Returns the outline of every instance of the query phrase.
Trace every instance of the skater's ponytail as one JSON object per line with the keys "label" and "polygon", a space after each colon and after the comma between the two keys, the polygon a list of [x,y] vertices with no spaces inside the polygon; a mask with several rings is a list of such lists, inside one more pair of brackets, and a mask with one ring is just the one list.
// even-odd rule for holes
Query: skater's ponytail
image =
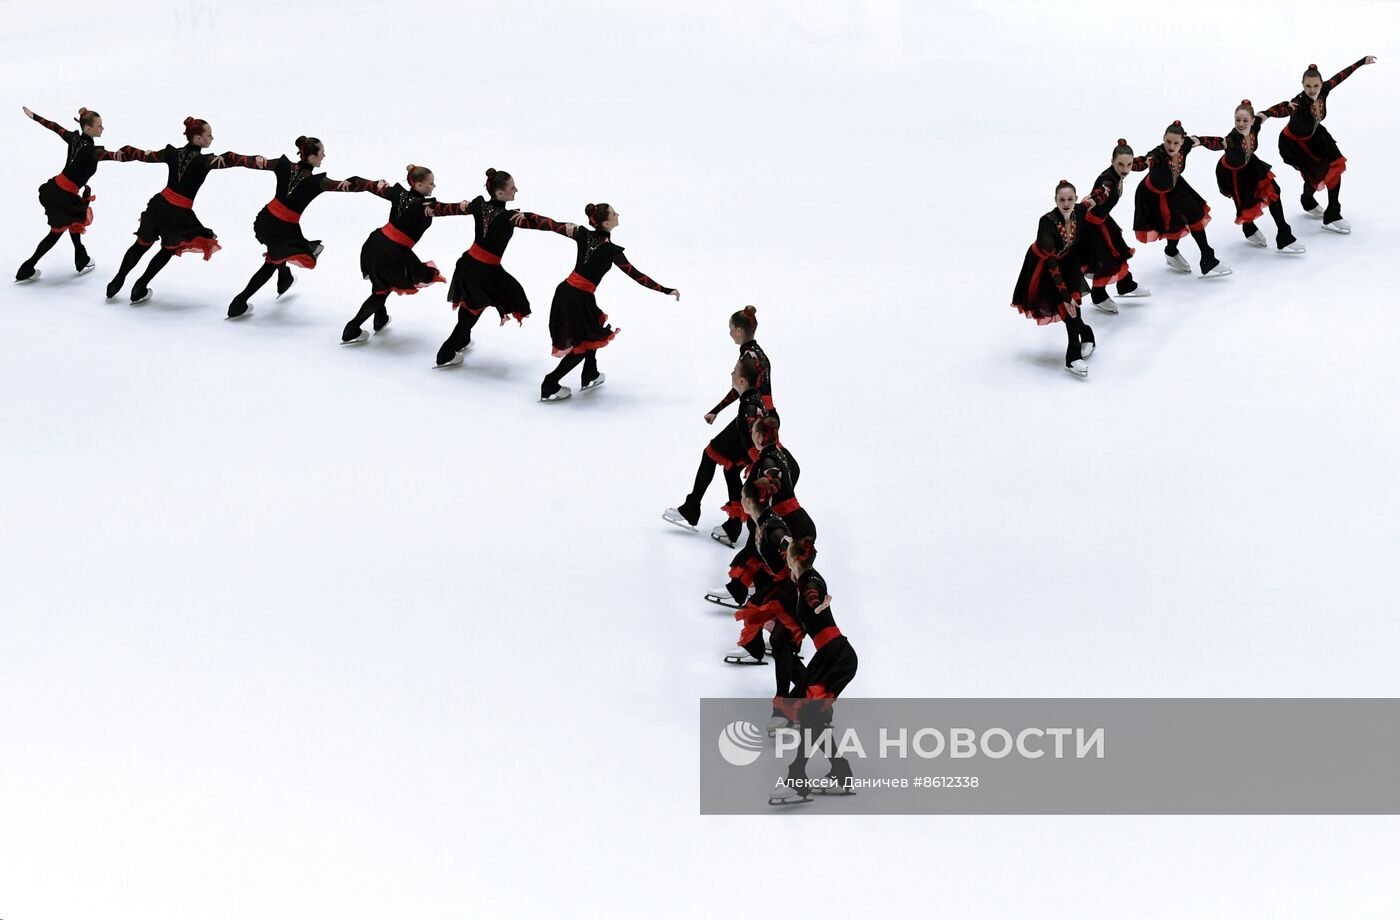
{"label": "skater's ponytail", "polygon": [[429,168],[411,163],[406,166],[407,181],[410,187],[414,184],[425,180],[432,172]]}
{"label": "skater's ponytail", "polygon": [[585,206],[585,214],[591,227],[598,229],[602,223],[606,221],[612,214],[612,209],[610,205],[606,203],[590,203]]}
{"label": "skater's ponytail", "polygon": [[1246,111],[1252,119],[1256,116],[1255,110],[1251,101],[1247,98],[1242,100],[1235,110],[1237,114],[1240,111]]}
{"label": "skater's ponytail", "polygon": [[752,425],[752,433],[755,443],[762,441],[761,448],[777,442],[780,429],[780,423],[777,415],[766,415],[754,421]]}
{"label": "skater's ponytail", "polygon": [[485,172],[486,180],[485,187],[489,195],[494,197],[496,192],[504,190],[513,177],[507,172],[488,168]]}
{"label": "skater's ponytail", "polygon": [[790,561],[798,563],[805,569],[810,567],[814,562],[817,552],[814,545],[814,536],[805,536],[798,539],[793,540],[787,544],[787,556]]}
{"label": "skater's ponytail", "polygon": [[752,304],[744,307],[741,311],[737,311],[731,315],[730,324],[739,329],[747,336],[752,337],[755,333],[757,324],[756,309]]}
{"label": "skater's ponytail", "polygon": [[751,476],[744,485],[743,492],[759,509],[767,509],[771,504],[773,498],[781,488],[777,479],[766,474],[757,476]]}
{"label": "skater's ponytail", "polygon": [[100,114],[85,107],[81,107],[78,111],[78,115],[74,120],[84,129],[91,127],[100,118]]}
{"label": "skater's ponytail", "polygon": [[1055,194],[1057,198],[1060,191],[1065,188],[1069,188],[1077,194],[1077,190],[1073,184],[1068,179],[1061,179],[1055,189]]}
{"label": "skater's ponytail", "polygon": [[756,360],[751,356],[746,354],[739,359],[738,364],[738,370],[739,376],[749,383],[750,387],[756,387],[759,381],[760,369]]}
{"label": "skater's ponytail", "polygon": [[298,137],[295,142],[296,147],[299,155],[299,160],[303,163],[307,161],[308,157],[317,155],[322,152],[322,143],[319,138],[303,136]]}
{"label": "skater's ponytail", "polygon": [[1133,149],[1124,138],[1119,138],[1112,154],[1112,158],[1116,158],[1121,155],[1126,154],[1130,156],[1134,155]]}
{"label": "skater's ponytail", "polygon": [[209,127],[207,122],[201,119],[190,117],[186,117],[183,122],[184,128],[184,135],[187,141],[191,141],[196,137],[202,134]]}
{"label": "skater's ponytail", "polygon": [[1165,129],[1164,134],[1175,134],[1185,138],[1187,135],[1179,120],[1175,120]]}
{"label": "skater's ponytail", "polygon": [[1316,64],[1309,64],[1303,74],[1301,79],[1305,81],[1310,78],[1316,78],[1320,80],[1322,79],[1321,73]]}

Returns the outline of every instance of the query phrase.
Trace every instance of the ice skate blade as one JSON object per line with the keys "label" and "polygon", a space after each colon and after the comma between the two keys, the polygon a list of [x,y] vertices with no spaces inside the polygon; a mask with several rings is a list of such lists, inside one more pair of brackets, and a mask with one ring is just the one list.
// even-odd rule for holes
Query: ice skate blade
{"label": "ice skate blade", "polygon": [[706,601],[719,606],[735,610],[739,609],[741,605],[733,600],[732,596],[727,594],[721,595],[708,593],[703,596]]}
{"label": "ice skate blade", "polygon": [[713,540],[729,548],[734,548],[736,544],[734,540],[722,532],[716,532],[712,531],[710,535]]}
{"label": "ice skate blade", "polygon": [[768,802],[769,806],[782,807],[804,804],[811,802],[810,796],[804,796],[795,794],[791,796],[787,796],[769,795]]}
{"label": "ice skate blade", "polygon": [[238,315],[225,315],[225,321],[238,321],[246,319],[252,315],[254,311],[254,308],[251,304],[247,306],[244,312]]}
{"label": "ice skate blade", "polygon": [[438,369],[445,369],[459,366],[464,363],[464,353],[465,349],[455,353],[453,358],[444,363],[433,365]]}
{"label": "ice skate blade", "polygon": [[581,388],[581,392],[589,392],[603,386],[606,380],[606,374],[600,373],[596,378],[584,383]]}
{"label": "ice skate blade", "polygon": [[1308,217],[1316,219],[1321,219],[1325,213],[1324,209],[1320,204],[1310,209],[1304,210],[1303,214]]}
{"label": "ice skate blade", "polygon": [[723,659],[726,664],[749,666],[766,666],[768,663],[767,659],[755,659],[744,653],[726,654]]}
{"label": "ice skate blade", "polygon": [[1201,275],[1202,278],[1214,278],[1227,276],[1233,274],[1233,269],[1229,266],[1222,264],[1213,268],[1208,272]]}
{"label": "ice skate blade", "polygon": [[848,796],[853,796],[857,794],[854,789],[843,788],[837,785],[831,786],[818,786],[814,787],[810,790],[813,795],[831,796],[835,797]]}
{"label": "ice skate blade", "polygon": [[542,396],[539,401],[546,402],[558,401],[570,398],[572,394],[571,388],[564,386],[548,396]]}
{"label": "ice skate blade", "polygon": [[[1088,374],[1088,370],[1087,366],[1077,368],[1073,366],[1065,366],[1065,371],[1069,374],[1079,379],[1087,379]],[[1083,364],[1082,358],[1077,364]]]}
{"label": "ice skate blade", "polygon": [[662,513],[662,519],[667,522],[676,526],[694,533],[698,533],[698,528],[687,521],[680,514],[678,509],[668,509]]}
{"label": "ice skate blade", "polygon": [[1143,288],[1138,288],[1133,291],[1128,293],[1120,293],[1116,296],[1121,299],[1129,299],[1146,298],[1151,296],[1151,290]]}
{"label": "ice skate blade", "polygon": [[1350,226],[1339,220],[1331,223],[1323,223],[1322,228],[1327,231],[1343,235],[1349,235],[1351,232]]}
{"label": "ice skate blade", "polygon": [[36,268],[34,272],[29,278],[20,279],[16,279],[11,283],[16,284],[26,284],[36,282],[42,277],[42,272]]}
{"label": "ice skate blade", "polygon": [[1299,255],[1307,253],[1306,247],[1299,244],[1290,244],[1290,246],[1278,250],[1279,254],[1284,255]]}
{"label": "ice skate blade", "polygon": [[1119,313],[1117,306],[1112,299],[1103,302],[1092,304],[1096,309],[1106,314],[1115,315]]}
{"label": "ice skate blade", "polygon": [[1267,248],[1267,240],[1261,235],[1254,236],[1246,237],[1246,242],[1250,245],[1256,248]]}
{"label": "ice skate blade", "polygon": [[147,289],[140,297],[133,296],[130,301],[130,305],[135,306],[149,301],[152,297],[154,292],[153,289]]}
{"label": "ice skate blade", "polygon": [[95,261],[89,260],[82,269],[77,269],[76,274],[80,276],[90,273],[95,269],[96,265]]}
{"label": "ice skate blade", "polygon": [[359,345],[367,342],[369,337],[368,334],[362,331],[356,338],[347,340],[343,339],[338,343],[342,346],[348,346]]}

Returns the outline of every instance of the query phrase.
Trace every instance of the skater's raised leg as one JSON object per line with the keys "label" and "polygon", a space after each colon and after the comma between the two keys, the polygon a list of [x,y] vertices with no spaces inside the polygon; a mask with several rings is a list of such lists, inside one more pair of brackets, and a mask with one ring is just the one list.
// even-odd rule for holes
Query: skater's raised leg
{"label": "skater's raised leg", "polygon": [[289,266],[285,264],[277,266],[277,274],[278,278],[277,287],[277,291],[279,296],[285,293],[294,284],[294,276]]}

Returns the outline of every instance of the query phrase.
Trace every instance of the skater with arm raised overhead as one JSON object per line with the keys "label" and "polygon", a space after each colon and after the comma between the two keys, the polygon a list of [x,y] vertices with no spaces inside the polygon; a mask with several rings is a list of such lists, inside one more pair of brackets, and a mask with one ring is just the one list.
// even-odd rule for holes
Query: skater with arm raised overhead
{"label": "skater with arm raised overhead", "polygon": [[557,367],[541,383],[541,402],[569,398],[571,390],[561,384],[562,378],[579,364],[583,364],[582,389],[586,391],[601,385],[606,378],[597,368],[596,352],[610,343],[620,330],[614,330],[597,304],[594,292],[608,270],[615,265],[639,284],[679,299],[679,291],[659,284],[632,266],[623,253],[623,248],[611,241],[610,233],[618,225],[619,213],[606,203],[589,204],[584,209],[592,230],[579,229],[573,234],[577,249],[574,271],[557,286],[551,305],[549,324],[553,355],[561,359]]}
{"label": "skater with arm raised overhead", "polygon": [[456,326],[437,354],[436,366],[441,368],[462,364],[462,355],[471,343],[472,330],[482,312],[489,307],[496,307],[502,326],[512,316],[521,324],[531,311],[523,286],[500,264],[515,228],[552,231],[572,238],[576,229],[575,224],[558,222],[537,214],[508,209],[505,205],[515,199],[519,189],[508,172],[486,169],[486,189],[489,197],[479,196],[471,201],[467,209],[475,221],[474,243],[457,261],[447,297],[457,312]]}
{"label": "skater with arm raised overhead", "polygon": [[[727,545],[734,546],[742,530],[742,514],[739,501],[739,491],[742,485],[741,472],[751,461],[744,451],[741,427],[753,419],[744,420],[742,411],[709,442],[702,454],[691,493],[679,507],[665,509],[663,519],[678,526],[694,531],[700,515],[700,504],[718,466],[723,467],[729,502],[722,507],[728,516],[726,522],[712,530],[711,537]],[[729,336],[739,346],[741,359],[747,357],[753,360],[757,369],[758,379],[753,385],[765,410],[772,411],[770,364],[766,354],[754,338],[757,324],[755,307],[750,305],[732,314],[729,320]],[[705,417],[707,424],[713,424],[718,414],[741,396],[737,385],[732,387],[725,396]]]}
{"label": "skater with arm raised overhead", "polygon": [[1197,145],[1216,150],[1224,149],[1224,138],[1188,136],[1179,121],[1175,121],[1164,131],[1163,142],[1144,157],[1135,159],[1134,167],[1147,167],[1148,175],[1138,186],[1135,196],[1134,230],[1138,240],[1144,243],[1167,239],[1166,254],[1168,266],[1177,272],[1190,273],[1189,263],[1179,254],[1178,240],[1190,234],[1201,252],[1201,272],[1203,277],[1216,277],[1231,274],[1232,268],[1217,259],[1208,241],[1204,228],[1210,221],[1210,208],[1184,177],[1187,154]]}
{"label": "skater with arm raised overhead", "polygon": [[1224,152],[1217,165],[1216,173],[1219,190],[1234,202],[1237,214],[1235,222],[1242,226],[1247,242],[1262,249],[1268,246],[1267,241],[1255,223],[1267,208],[1276,226],[1276,244],[1279,252],[1290,254],[1302,254],[1306,248],[1297,242],[1285,218],[1280,200],[1280,190],[1270,165],[1257,156],[1259,129],[1268,117],[1291,114],[1287,102],[1256,114],[1250,99],[1244,99],[1234,111],[1234,128],[1226,135]]}
{"label": "skater with arm raised overhead", "polygon": [[313,270],[324,247],[319,240],[307,240],[300,227],[301,216],[314,199],[324,192],[365,192],[383,188],[387,184],[382,181],[374,182],[353,176],[346,180],[335,180],[315,171],[325,159],[325,148],[319,138],[300,136],[295,141],[299,159],[294,163],[284,155],[268,163],[266,167],[276,175],[276,189],[273,199],[258,212],[253,225],[255,236],[266,248],[263,265],[254,274],[245,288],[230,302],[228,319],[239,319],[251,313],[250,299],[275,273],[278,277],[277,296],[281,297],[295,283],[290,264]]}
{"label": "skater with arm raised overhead", "polygon": [[1082,378],[1088,375],[1087,359],[1096,347],[1093,331],[1082,319],[1079,307],[1082,287],[1080,235],[1085,207],[1076,202],[1076,188],[1066,180],[1061,180],[1055,190],[1055,208],[1039,218],[1036,241],[1028,248],[1013,294],[1012,306],[1039,325],[1064,321],[1068,337],[1065,368],[1069,373]]}
{"label": "skater with arm raised overhead", "polygon": [[1117,314],[1117,306],[1108,293],[1108,285],[1116,283],[1116,292],[1120,297],[1137,298],[1150,296],[1150,291],[1139,286],[1133,278],[1128,264],[1135,251],[1124,239],[1121,228],[1110,213],[1121,197],[1123,182],[1129,171],[1145,169],[1145,164],[1135,165],[1132,148],[1121,137],[1114,148],[1110,166],[1098,176],[1093,187],[1083,202],[1085,206],[1084,249],[1086,265],[1093,275],[1091,298],[1095,307],[1104,313]]}
{"label": "skater with arm raised overhead", "polygon": [[80,108],[76,120],[80,130],[70,130],[50,121],[23,107],[25,115],[59,136],[67,146],[66,162],[61,172],[40,186],[38,192],[49,226],[49,231],[40,242],[32,256],[21,265],[15,276],[15,282],[36,281],[42,276],[36,264],[67,232],[74,246],[76,271],[81,275],[91,271],[94,264],[80,239],[92,221],[92,211],[89,203],[95,199],[87,182],[95,173],[100,162],[125,160],[121,153],[108,150],[96,143],[104,131],[101,115],[86,108]]}
{"label": "skater with arm raised overhead", "polygon": [[[1360,67],[1378,61],[1374,55],[1369,55],[1344,69],[1325,82],[1315,64],[1309,64],[1302,77],[1302,91],[1289,102],[1273,107],[1289,106],[1291,115],[1279,138],[1279,149],[1284,162],[1296,169],[1303,178],[1302,206],[1309,216],[1322,218],[1324,228],[1334,232],[1345,234],[1350,232],[1350,225],[1342,218],[1339,199],[1341,175],[1345,170],[1346,162],[1330,132],[1322,124],[1327,114],[1327,101],[1331,91]],[[1328,203],[1325,210],[1318,205],[1314,192],[1325,189],[1328,193]]]}
{"label": "skater with arm raised overhead", "polygon": [[435,175],[426,167],[410,164],[406,168],[406,184],[374,189],[374,193],[391,202],[390,219],[384,226],[371,232],[362,247],[360,259],[362,276],[371,283],[372,291],[355,316],[343,329],[341,344],[350,345],[365,342],[369,335],[362,330],[363,323],[373,317],[374,332],[379,333],[391,320],[386,308],[388,294],[410,295],[431,284],[445,281],[432,261],[423,263],[412,249],[431,225],[434,217],[466,214],[468,202],[442,203],[431,197],[435,187]]}
{"label": "skater with arm raised overhead", "polygon": [[120,292],[129,273],[158,238],[162,245],[132,289],[131,301],[134,305],[150,298],[149,283],[171,258],[189,251],[200,251],[206,261],[220,248],[215,233],[202,225],[193,209],[193,201],[211,170],[238,167],[266,169],[266,160],[260,156],[247,156],[229,152],[216,156],[202,152],[213,143],[212,126],[200,119],[188,117],[184,120],[185,143],[180,149],[168,144],[163,150],[149,151],[127,146],[120,150],[126,159],[165,164],[169,170],[166,188],[150,199],[140,219],[135,242],[125,254],[117,275],[107,287],[107,299],[111,300]]}

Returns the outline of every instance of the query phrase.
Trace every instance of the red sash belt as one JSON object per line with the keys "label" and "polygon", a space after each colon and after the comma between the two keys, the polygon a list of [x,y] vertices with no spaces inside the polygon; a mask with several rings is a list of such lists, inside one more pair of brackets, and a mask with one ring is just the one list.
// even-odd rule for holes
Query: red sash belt
{"label": "red sash belt", "polygon": [[1166,197],[1172,190],[1171,188],[1164,190],[1159,190],[1151,183],[1150,179],[1145,179],[1144,184],[1149,190],[1159,196],[1159,207],[1160,213],[1163,223],[1163,229],[1169,231],[1171,223],[1171,212]]}
{"label": "red sash belt", "polygon": [[162,190],[160,194],[167,202],[176,207],[184,209],[192,209],[193,200],[182,195],[167,187]]}
{"label": "red sash belt", "polygon": [[270,214],[282,221],[294,224],[299,224],[301,213],[290,209],[275,198],[268,203],[266,207]]}
{"label": "red sash belt", "polygon": [[415,241],[390,223],[388,223],[381,228],[381,232],[389,239],[394,242],[411,249],[415,246]]}
{"label": "red sash belt", "polygon": [[834,625],[822,630],[812,637],[815,647],[818,651],[826,644],[842,635],[838,627]]}
{"label": "red sash belt", "polygon": [[774,407],[773,398],[769,395],[761,396],[763,405],[766,410],[772,411]]}
{"label": "red sash belt", "polygon": [[595,293],[597,285],[576,272],[573,272],[565,279],[565,283],[577,289],[590,293]]}
{"label": "red sash belt", "polygon": [[772,509],[778,516],[782,517],[793,512],[800,509],[801,507],[796,497],[794,497],[773,506]]}
{"label": "red sash belt", "polygon": [[77,195],[80,191],[79,187],[61,173],[54,177],[55,182],[58,187],[71,194]]}
{"label": "red sash belt", "polygon": [[502,262],[502,257],[486,250],[474,242],[467,252],[467,254],[477,261],[489,265],[498,265]]}
{"label": "red sash belt", "polygon": [[1311,139],[1313,135],[1311,134],[1301,137],[1292,132],[1291,125],[1286,125],[1282,131],[1283,134],[1291,139],[1301,143]]}

